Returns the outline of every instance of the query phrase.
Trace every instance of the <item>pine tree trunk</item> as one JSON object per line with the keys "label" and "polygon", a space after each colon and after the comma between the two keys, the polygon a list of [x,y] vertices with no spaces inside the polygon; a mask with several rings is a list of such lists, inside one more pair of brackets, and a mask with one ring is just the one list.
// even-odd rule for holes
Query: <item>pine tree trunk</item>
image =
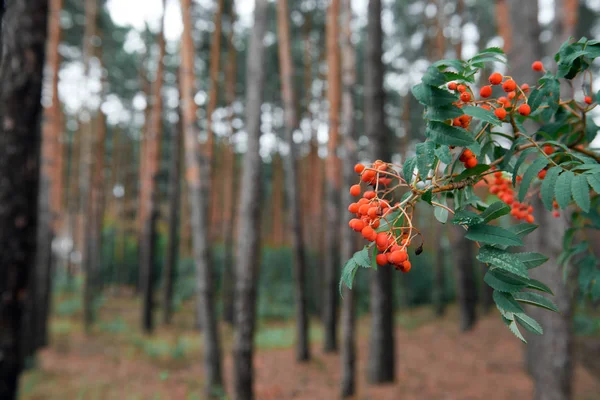
{"label": "pine tree trunk", "polygon": [[192,23],[190,11],[191,0],[182,0],[183,29],[181,51],[181,91],[184,134],[184,149],[186,168],[185,176],[188,192],[191,215],[191,224],[194,260],[196,265],[196,287],[198,298],[199,317],[203,330],[203,343],[205,383],[206,394],[210,397],[221,394],[223,385],[221,362],[221,348],[215,309],[213,289],[214,285],[211,264],[207,224],[208,210],[207,204],[208,198],[204,196],[203,185],[207,186],[209,177],[206,173],[209,169],[208,158],[201,154],[198,138],[198,130],[196,116],[194,66],[194,48],[192,38]]}
{"label": "pine tree trunk", "polygon": [[0,5],[2,60],[0,64],[0,134],[0,205],[0,254],[0,399],[16,400],[19,376],[22,371],[25,345],[24,340],[33,339],[24,331],[25,311],[29,309],[28,303],[35,301],[35,292],[31,291],[30,284],[35,278],[36,243],[38,224],[37,212],[39,183],[39,158],[41,138],[39,131],[39,124],[42,111],[40,99],[41,95],[45,48],[47,32],[48,4],[47,0],[11,0]]}
{"label": "pine tree trunk", "polygon": [[265,50],[263,39],[267,28],[268,0],[256,0],[254,12],[254,23],[249,44],[248,54],[253,54],[247,60],[246,118],[247,148],[243,161],[238,230],[238,241],[236,257],[235,316],[233,346],[234,363],[233,368],[234,392],[232,397],[237,400],[254,400],[253,377],[253,360],[257,281],[259,266],[261,206],[261,159],[259,154],[261,115],[261,107],[263,98]]}
{"label": "pine tree trunk", "polygon": [[173,291],[174,281],[178,263],[179,241],[179,219],[180,217],[179,208],[181,193],[180,187],[182,142],[182,130],[181,115],[178,124],[171,130],[171,157],[169,167],[169,193],[167,222],[168,226],[168,242],[164,268],[163,273],[163,296],[162,300],[163,316],[163,324],[168,325],[171,323],[173,310]]}
{"label": "pine tree trunk", "polygon": [[[164,15],[161,29],[157,35],[159,51],[157,63],[156,77],[152,89],[151,101],[150,122],[147,126],[146,149],[146,163],[142,178],[146,185],[145,197],[140,197],[140,203],[145,203],[147,212],[143,215],[140,248],[140,267],[142,279],[141,284],[143,297],[142,308],[142,328],[145,333],[150,333],[153,328],[153,295],[154,287],[153,283],[155,274],[154,270],[154,256],[155,250],[151,245],[155,233],[154,231],[155,225],[152,220],[157,212],[159,205],[157,178],[160,167],[162,131],[162,115],[163,107],[162,92],[164,69],[164,59],[166,51],[166,43],[164,35]],[[163,9],[167,2],[163,0]]]}
{"label": "pine tree trunk", "polygon": [[[94,318],[93,308],[95,285],[88,245],[89,245],[89,233],[86,227],[92,222],[89,214],[91,201],[91,185],[93,158],[93,135],[91,111],[85,103],[83,112],[88,114],[89,120],[81,123],[80,139],[79,188],[79,204],[80,222],[79,233],[81,260],[81,267],[84,272],[83,305],[84,327],[86,333],[90,332]],[[93,38],[96,34],[97,14],[98,3],[93,0],[85,0],[85,28],[83,50],[84,73],[86,84],[84,86],[85,96],[89,96],[89,74],[90,60],[94,52]]]}
{"label": "pine tree trunk", "polygon": [[454,249],[456,249],[455,256],[455,272],[457,301],[459,310],[460,327],[461,331],[467,331],[472,329],[475,325],[476,319],[477,290],[475,279],[475,252],[476,250],[474,242],[465,238],[465,231],[461,228],[457,226],[456,231]]}
{"label": "pine tree trunk", "polygon": [[326,172],[327,182],[326,186],[325,249],[323,256],[325,271],[325,296],[323,304],[325,334],[323,346],[324,352],[332,352],[337,351],[337,319],[338,287],[337,280],[338,276],[339,248],[338,232],[339,226],[339,200],[340,184],[339,161],[337,156],[340,102],[340,60],[339,37],[339,24],[340,0],[332,0],[327,11],[326,39],[327,43],[327,80],[329,107],[329,128],[328,151],[326,166]]}
{"label": "pine tree trunk", "polygon": [[[370,0],[368,8],[366,64],[365,69],[365,129],[370,141],[371,155],[372,160],[390,160],[390,147],[387,141],[389,136],[384,122],[384,95],[383,82],[384,70],[382,58],[381,0]],[[393,382],[395,374],[395,364],[393,310],[393,270],[391,266],[383,266],[371,272],[370,291],[371,330],[369,344],[368,377],[369,382],[374,383]]]}
{"label": "pine tree trunk", "polygon": [[296,361],[308,361],[310,357],[310,350],[308,332],[307,300],[305,275],[306,267],[306,260],[303,236],[303,223],[297,165],[296,161],[297,149],[293,139],[294,131],[298,129],[297,100],[294,88],[294,69],[291,52],[290,41],[290,31],[288,19],[290,15],[287,0],[280,0],[277,5],[277,17],[280,67],[282,91],[282,97],[284,102],[285,122],[285,140],[290,150],[289,155],[284,159],[286,174],[285,185],[289,209],[289,219],[292,232],[292,245],[294,257],[294,285],[296,320]]}
{"label": "pine tree trunk", "polygon": [[[341,133],[343,143],[342,150],[342,186],[346,188],[351,186],[357,180],[353,168],[356,160],[357,146],[355,141],[353,88],[356,83],[356,57],[351,38],[352,9],[350,0],[343,0],[342,9],[342,27],[341,44],[342,66]],[[353,291],[345,288],[343,294],[341,319],[342,331],[341,361],[342,365],[341,398],[352,397],[355,393],[356,359],[355,316],[355,297],[356,287]],[[342,262],[350,259],[356,250],[356,242],[354,233],[347,227],[346,218],[340,218],[340,225],[341,236],[340,243],[340,255]],[[349,204],[354,200],[348,191],[342,191],[341,199],[343,204]],[[343,207],[339,210],[347,217],[346,211]]]}

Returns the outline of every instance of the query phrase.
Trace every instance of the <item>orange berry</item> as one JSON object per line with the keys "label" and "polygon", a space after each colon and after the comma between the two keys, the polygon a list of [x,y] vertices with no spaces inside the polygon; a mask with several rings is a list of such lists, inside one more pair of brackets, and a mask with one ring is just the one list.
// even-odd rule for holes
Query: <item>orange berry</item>
{"label": "orange berry", "polygon": [[495,115],[501,120],[503,120],[506,116],[507,113],[505,108],[497,108],[494,112]]}
{"label": "orange berry", "polygon": [[593,101],[591,97],[589,96],[585,96],[584,101],[585,103],[589,105],[590,103],[591,105]]}
{"label": "orange berry", "polygon": [[492,108],[488,105],[486,104],[482,104],[484,105],[481,105],[481,108],[486,110],[490,110]]}
{"label": "orange berry", "polygon": [[547,172],[548,171],[544,169],[542,170],[538,173],[538,177],[541,181],[542,180],[545,178]]}
{"label": "orange berry", "polygon": [[508,99],[512,100],[516,96],[516,92],[514,91],[510,92],[508,94]]}
{"label": "orange berry", "polygon": [[531,109],[529,105],[527,104],[521,104],[518,109],[519,114],[523,116],[528,116],[530,113]]}
{"label": "orange berry", "polygon": [[411,261],[405,261],[402,265],[402,269],[401,267],[402,272],[406,273],[410,271],[412,266],[410,262]]}
{"label": "orange berry", "polygon": [[381,253],[376,256],[376,261],[377,265],[382,266],[386,265],[388,263],[386,254]]}
{"label": "orange berry", "polygon": [[388,237],[386,233],[382,232],[381,232],[377,234],[376,242],[377,246],[385,248],[388,246]]}
{"label": "orange berry", "polygon": [[363,205],[360,205],[358,213],[361,215],[367,215],[370,208],[370,205],[366,204],[361,204]]}
{"label": "orange berry", "polygon": [[456,82],[449,82],[447,86],[449,90],[453,90],[452,91],[456,90],[457,86]]}
{"label": "orange berry", "polygon": [[352,213],[357,213],[359,209],[360,205],[357,203],[351,203],[348,207],[348,211]]}
{"label": "orange berry", "polygon": [[551,155],[554,151],[553,147],[550,145],[544,145],[543,148],[544,153],[547,155]]}
{"label": "orange berry", "polygon": [[509,107],[510,106],[510,102],[507,97],[503,96],[500,97],[496,100],[505,107]]}
{"label": "orange berry", "polygon": [[351,228],[357,232],[361,232],[362,230],[365,226],[364,222],[362,220],[355,218],[355,219],[350,220]]}
{"label": "orange berry", "polygon": [[373,235],[374,231],[370,226],[365,226],[361,231],[361,233],[365,239],[368,239]]}
{"label": "orange berry", "polygon": [[523,177],[519,175],[516,177],[516,181],[519,182],[521,182],[523,178],[521,178]]}
{"label": "orange berry", "polygon": [[467,160],[465,163],[465,167],[469,169],[475,167],[478,163],[477,159],[474,157],[472,157],[468,159]]}
{"label": "orange berry", "polygon": [[530,88],[530,86],[526,83],[525,83],[521,85],[521,90],[525,93],[529,92]]}
{"label": "orange berry", "polygon": [[492,87],[490,86],[483,86],[480,90],[480,96],[483,98],[487,98],[491,96],[492,92]]}
{"label": "orange berry", "polygon": [[363,197],[370,200],[376,197],[376,193],[373,191],[366,191],[363,195]]}
{"label": "orange berry", "polygon": [[471,96],[470,93],[466,92],[462,92],[464,93],[461,93],[460,98],[463,102],[469,102],[471,100]]}
{"label": "orange berry", "polygon": [[532,63],[532,68],[534,71],[538,71],[538,72],[543,70],[543,65],[541,61],[536,61]]}
{"label": "orange berry", "polygon": [[556,218],[560,217],[560,215],[559,211],[555,211],[557,210],[553,211],[552,215],[554,215],[552,216]]}
{"label": "orange berry", "polygon": [[374,229],[375,229],[379,228],[380,224],[380,220],[378,219],[377,219],[371,223],[371,227]]}
{"label": "orange berry", "polygon": [[350,189],[350,194],[353,196],[359,196],[361,191],[360,185],[352,185]]}
{"label": "orange berry", "polygon": [[495,85],[497,85],[501,83],[503,78],[502,74],[498,73],[499,72],[494,72],[489,76],[489,80],[490,84]]}
{"label": "orange berry", "polygon": [[374,206],[376,207],[373,207],[369,208],[368,212],[368,216],[373,219],[375,219],[377,217],[378,213],[378,207]]}
{"label": "orange berry", "polygon": [[453,119],[453,126],[461,126],[462,124],[461,120],[458,117]]}
{"label": "orange berry", "polygon": [[535,219],[533,215],[527,215],[525,218],[526,222],[531,223],[533,223]]}
{"label": "orange berry", "polygon": [[517,86],[515,81],[511,79],[507,79],[502,85],[503,90],[508,93],[509,92],[511,92],[515,90]]}
{"label": "orange berry", "polygon": [[359,174],[363,172],[365,168],[365,166],[363,164],[359,163],[354,166],[354,171]]}
{"label": "orange berry", "polygon": [[466,90],[466,86],[464,85],[458,85],[457,87],[457,91],[461,93],[465,92]]}
{"label": "orange berry", "polygon": [[495,173],[494,171],[494,176],[497,178],[502,178],[503,174],[501,171],[496,171]]}

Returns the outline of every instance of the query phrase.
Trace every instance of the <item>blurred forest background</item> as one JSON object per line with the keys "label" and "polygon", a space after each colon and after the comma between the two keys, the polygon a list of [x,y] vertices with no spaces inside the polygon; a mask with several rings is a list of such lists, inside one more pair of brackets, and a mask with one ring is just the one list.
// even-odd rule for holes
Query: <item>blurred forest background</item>
{"label": "blurred forest background", "polygon": [[[538,58],[550,65],[553,54],[568,36],[599,37],[600,1],[592,0],[132,0],[6,0],[2,9],[2,115],[14,115],[31,133],[21,135],[22,148],[35,145],[41,134],[41,179],[22,182],[39,188],[39,202],[25,209],[38,226],[30,234],[37,246],[34,259],[23,258],[16,276],[29,275],[29,297],[20,320],[0,305],[0,338],[6,343],[18,336],[25,370],[20,380],[20,399],[194,399],[210,397],[240,399],[330,399],[353,396],[357,399],[600,399],[600,315],[596,305],[580,298],[561,277],[549,279],[563,313],[539,317],[547,332],[524,347],[502,325],[472,247],[459,230],[438,223],[430,210],[417,213],[426,243],[408,275],[388,269],[358,272],[354,289],[339,295],[340,266],[364,244],[347,226],[348,186],[355,183],[354,162],[385,159],[400,163],[424,137],[423,109],[409,92],[432,62],[442,58],[468,58],[486,47],[497,46],[507,51],[511,71],[523,82],[535,83],[529,65]],[[9,61],[28,58],[23,42],[45,55],[33,71]],[[2,169],[31,159],[8,154],[11,143],[2,138]],[[0,274],[0,291],[9,291],[10,266]],[[19,201],[3,188],[2,204]],[[14,231],[5,229],[2,253]],[[29,81],[26,92],[18,88],[21,81]],[[494,70],[507,71],[503,65],[490,65]],[[1,366],[0,379],[10,375]]]}

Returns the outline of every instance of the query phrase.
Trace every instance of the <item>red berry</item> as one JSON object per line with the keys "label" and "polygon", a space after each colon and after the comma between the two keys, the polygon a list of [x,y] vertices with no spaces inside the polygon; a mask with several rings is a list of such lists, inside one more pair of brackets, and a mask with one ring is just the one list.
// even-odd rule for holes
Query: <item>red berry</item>
{"label": "red berry", "polygon": [[358,203],[351,203],[348,207],[348,211],[355,214],[356,213],[358,212],[359,208],[360,207]]}
{"label": "red berry", "polygon": [[589,96],[585,96],[584,101],[585,103],[589,105],[590,103],[591,105],[593,101],[591,97]]}
{"label": "red berry", "polygon": [[382,266],[386,265],[388,261],[387,262],[387,258],[386,254],[381,253],[376,256],[376,261],[377,265]]}
{"label": "red berry", "polygon": [[550,145],[544,145],[543,150],[546,155],[551,155],[554,151],[553,147]]}
{"label": "red berry", "polygon": [[469,102],[471,100],[471,96],[470,93],[466,92],[462,92],[464,93],[461,93],[460,98],[463,102]]}
{"label": "red berry", "polygon": [[352,229],[360,233],[365,226],[365,225],[363,221],[357,218],[350,220],[350,225]]}
{"label": "red berry", "polygon": [[382,232],[381,232],[377,234],[376,243],[377,246],[379,247],[386,248],[388,244],[388,237],[386,233]]}
{"label": "red berry", "polygon": [[458,85],[457,87],[457,91],[461,93],[465,92],[466,90],[466,86],[464,85]]}
{"label": "red berry", "polygon": [[373,191],[366,191],[363,195],[364,198],[368,199],[372,199],[376,197],[376,193]]}
{"label": "red berry", "polygon": [[529,223],[533,223],[535,219],[534,216],[529,214],[530,215],[526,215],[525,220]]}
{"label": "red berry", "polygon": [[547,172],[548,171],[544,169],[542,170],[538,173],[538,177],[541,181],[542,180],[545,178]]}
{"label": "red berry", "polygon": [[515,98],[516,94],[516,92],[514,91],[508,93],[508,98],[511,100]]}
{"label": "red berry", "polygon": [[519,114],[523,116],[527,116],[529,115],[531,110],[529,105],[527,104],[521,104],[518,109]]}
{"label": "red berry", "polygon": [[506,109],[502,108],[497,108],[494,112],[495,115],[501,120],[503,120],[506,116],[507,114]]}
{"label": "red berry", "polygon": [[490,86],[483,86],[480,90],[480,96],[483,98],[488,98],[492,93],[492,87]]}
{"label": "red berry", "polygon": [[543,70],[543,65],[541,61],[536,61],[532,63],[532,68],[534,71],[538,71],[538,72]]}
{"label": "red berry", "polygon": [[526,83],[525,83],[521,85],[521,90],[525,93],[527,93],[528,92],[530,88],[528,84]]}
{"label": "red berry", "polygon": [[465,163],[465,167],[468,169],[475,167],[478,163],[477,159],[474,157],[472,157],[468,159],[467,160]]}
{"label": "red berry", "polygon": [[503,78],[502,74],[498,73],[499,72],[494,72],[489,76],[489,80],[490,84],[495,85],[497,85],[501,83]]}
{"label": "red berry", "polygon": [[517,86],[515,81],[511,79],[507,79],[502,85],[503,90],[508,93],[509,92],[511,92],[515,90]]}
{"label": "red berry", "polygon": [[365,168],[366,167],[362,164],[359,163],[354,166],[354,171],[359,174],[363,172]]}
{"label": "red berry", "polygon": [[359,196],[361,191],[360,185],[352,185],[350,189],[350,194],[353,196]]}
{"label": "red berry", "polygon": [[552,215],[554,216],[552,217],[559,218],[560,216],[560,215],[559,211],[555,211],[557,210],[553,211]]}
{"label": "red berry", "polygon": [[376,232],[369,226],[365,226],[361,231],[361,233],[365,239],[370,240],[370,239],[373,235]]}
{"label": "red berry", "polygon": [[404,262],[402,266],[402,272],[406,273],[410,271],[412,266],[410,262],[408,260]]}
{"label": "red berry", "polygon": [[450,82],[450,84],[449,82],[447,86],[448,88],[448,89],[453,91],[457,89],[457,85],[456,82]]}

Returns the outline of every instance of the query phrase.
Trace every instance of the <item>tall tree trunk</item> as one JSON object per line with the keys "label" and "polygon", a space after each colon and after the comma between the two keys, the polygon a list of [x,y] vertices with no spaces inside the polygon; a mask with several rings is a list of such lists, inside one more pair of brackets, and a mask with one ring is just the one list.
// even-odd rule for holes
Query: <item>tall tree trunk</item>
{"label": "tall tree trunk", "polygon": [[208,199],[204,194],[202,185],[208,185],[201,179],[207,180],[210,175],[202,174],[201,169],[208,170],[207,157],[202,156],[198,139],[198,128],[196,122],[196,106],[193,98],[196,93],[194,71],[194,48],[192,38],[192,23],[190,11],[191,0],[182,0],[181,4],[184,30],[183,28],[181,51],[181,91],[184,134],[184,149],[186,168],[185,178],[187,183],[191,215],[191,223],[193,246],[193,254],[196,267],[196,285],[203,336],[205,386],[207,396],[219,395],[222,391],[221,347],[215,310],[213,287],[213,276],[211,267],[208,231],[207,226],[207,203]]}
{"label": "tall tree trunk", "polygon": [[[162,115],[163,107],[162,92],[164,69],[164,59],[166,51],[166,43],[164,35],[164,13],[163,13],[161,29],[157,37],[159,50],[155,80],[152,88],[150,122],[147,126],[146,151],[146,162],[143,179],[146,185],[145,197],[140,197],[140,203],[146,203],[147,214],[143,215],[140,249],[140,265],[142,280],[142,292],[143,296],[142,309],[142,328],[145,333],[150,333],[153,329],[153,309],[154,273],[155,262],[154,258],[155,250],[152,245],[154,234],[153,229],[157,227],[153,220],[156,216],[159,205],[158,186],[157,176],[160,168],[162,132]],[[166,5],[166,0],[163,0],[163,10]]]}
{"label": "tall tree trunk", "polygon": [[230,324],[233,324],[234,314],[233,309],[234,281],[234,252],[233,248],[234,242],[234,214],[235,204],[234,200],[236,169],[236,159],[233,147],[232,137],[234,132],[233,123],[234,114],[233,105],[236,98],[236,61],[237,57],[235,48],[233,42],[235,19],[235,1],[231,0],[229,13],[230,19],[230,29],[228,37],[228,59],[225,68],[225,95],[228,108],[228,139],[225,146],[224,165],[225,169],[223,203],[223,236],[225,257],[224,258],[223,281],[221,293],[223,301],[223,320]]}
{"label": "tall tree trunk", "polygon": [[[371,154],[373,160],[390,160],[390,147],[387,141],[389,135],[386,129],[384,111],[384,91],[383,86],[384,68],[382,58],[383,36],[381,22],[381,0],[370,0],[368,8],[367,37],[367,49],[365,71],[365,124],[366,132],[370,140]],[[384,266],[371,273],[370,292],[371,328],[369,346],[368,379],[371,383],[393,382],[395,373],[394,331],[393,316],[393,269],[389,266]]]}
{"label": "tall tree trunk", "polygon": [[325,298],[323,304],[325,336],[323,344],[325,352],[337,351],[337,307],[338,293],[337,284],[339,255],[337,251],[339,244],[338,238],[339,220],[339,198],[340,184],[339,161],[337,156],[340,102],[340,60],[339,37],[339,24],[340,0],[332,0],[327,11],[327,23],[326,27],[327,43],[327,80],[329,107],[329,135],[326,168],[327,183],[326,188],[327,210],[326,223],[324,260],[325,274]]}
{"label": "tall tree trunk", "polygon": [[308,361],[310,357],[310,350],[308,332],[308,323],[305,273],[306,269],[306,260],[303,236],[303,225],[300,193],[298,189],[299,185],[296,157],[297,147],[293,139],[294,131],[298,129],[297,100],[293,82],[294,72],[291,49],[290,29],[288,19],[290,15],[287,0],[280,0],[277,5],[277,20],[279,40],[279,55],[282,92],[285,114],[285,139],[290,151],[284,161],[287,174],[285,182],[289,211],[290,226],[292,231],[292,237],[294,260],[293,259],[295,305],[296,315],[296,361]]}
{"label": "tall tree trunk", "polygon": [[[353,88],[356,83],[356,57],[351,37],[352,9],[350,0],[343,0],[342,9],[342,27],[341,44],[342,66],[341,133],[343,145],[342,150],[342,164],[343,176],[342,187],[350,187],[355,181],[356,177],[352,166],[356,162],[357,146],[355,141]],[[343,294],[341,322],[342,326],[342,335],[341,358],[342,365],[341,398],[351,397],[355,394],[356,356],[355,321],[355,295],[356,287],[353,291],[345,288]],[[340,218],[340,229],[341,233],[340,248],[340,256],[342,261],[350,260],[356,248],[356,242],[354,234],[346,225],[346,218]],[[353,201],[349,191],[342,191],[341,199],[343,204],[349,204]],[[347,216],[343,206],[340,210]]]}
{"label": "tall tree trunk", "polygon": [[473,328],[476,321],[477,289],[475,279],[475,243],[465,238],[465,231],[460,227],[455,227],[456,234],[453,248],[457,249],[455,257],[455,268],[456,292],[459,311],[460,327],[461,331],[467,331]]}
{"label": "tall tree trunk", "polygon": [[[544,281],[555,292],[553,299],[561,313],[551,313],[531,306],[527,311],[529,315],[537,320],[544,328],[544,334],[539,336],[528,335],[525,350],[526,361],[534,381],[534,400],[567,400],[572,398],[573,352],[573,329],[572,324],[573,306],[572,293],[563,278],[562,268],[557,264],[557,259],[562,251],[562,237],[569,224],[562,218],[554,218],[544,208],[537,196],[533,196],[534,218],[540,227],[526,238],[527,251],[541,252],[550,258],[544,266],[530,271],[530,277]],[[544,54],[539,40],[540,28],[538,21],[538,2],[520,2],[509,0],[511,29],[513,44],[508,53],[511,67],[511,75],[519,82],[534,83],[539,76],[532,71],[530,67],[532,60],[539,60]],[[572,34],[574,27],[568,27],[563,21],[562,30],[560,25],[555,29],[556,35],[553,45],[553,51],[557,50],[560,43]],[[564,0],[557,4],[557,8],[562,11],[554,15],[561,16],[565,21],[569,20],[569,12],[561,7],[571,5],[572,1]]]}
{"label": "tall tree trunk", "polygon": [[50,87],[50,104],[44,110],[43,114],[40,183],[39,193],[37,245],[35,277],[31,287],[35,301],[31,314],[32,332],[35,343],[31,343],[35,348],[47,345],[48,339],[47,319],[49,310],[52,262],[52,242],[57,232],[58,214],[60,210],[60,203],[61,169],[60,160],[62,153],[60,149],[60,134],[61,130],[60,107],[58,96],[58,72],[60,64],[60,57],[58,50],[60,39],[60,14],[62,6],[62,0],[52,0],[49,4],[48,27],[48,38],[46,50],[46,78]]}
{"label": "tall tree trunk", "polygon": [[234,390],[233,397],[237,400],[254,400],[253,377],[253,359],[257,280],[259,271],[261,204],[261,160],[259,152],[260,143],[261,107],[263,99],[265,48],[263,41],[267,26],[268,0],[255,0],[254,23],[251,34],[248,52],[252,56],[247,59],[247,71],[246,114],[247,148],[243,162],[239,216],[235,296],[235,316],[233,346],[234,364],[233,368]]}
{"label": "tall tree trunk", "polygon": [[[83,114],[87,114],[87,120],[82,121],[80,133],[80,137],[79,190],[80,197],[79,201],[80,225],[79,232],[80,240],[81,268],[85,271],[83,295],[84,332],[89,333],[92,325],[94,316],[93,307],[95,283],[93,277],[88,246],[88,230],[84,228],[91,222],[89,213],[91,196],[91,179],[93,159],[93,131],[91,123],[92,119],[92,111],[84,101]],[[90,60],[94,52],[94,46],[93,42],[96,31],[98,2],[93,0],[85,0],[85,31],[83,41],[83,55],[85,84],[84,88],[86,99],[90,91],[89,79]]]}
{"label": "tall tree trunk", "polygon": [[272,159],[272,169],[271,206],[272,211],[271,224],[270,236],[268,236],[270,244],[274,247],[280,247],[284,245],[285,225],[284,218],[285,202],[283,189],[284,191],[284,173],[282,165],[282,156],[277,152]]}
{"label": "tall tree trunk", "polygon": [[0,208],[0,270],[0,398],[11,400],[17,397],[18,381],[23,365],[24,310],[28,309],[27,303],[36,301],[29,285],[33,279],[36,256],[37,210],[38,200],[40,136],[39,121],[42,111],[40,103],[45,52],[48,5],[47,0],[15,0],[2,3],[0,7],[2,57],[0,64],[0,132]]}
{"label": "tall tree trunk", "polygon": [[167,250],[163,272],[163,295],[162,299],[163,317],[163,323],[167,325],[171,323],[172,318],[173,294],[174,281],[178,263],[179,243],[179,219],[180,215],[179,208],[181,193],[180,186],[182,150],[182,117],[180,112],[180,117],[178,123],[171,132],[171,157],[169,167],[169,193],[167,222],[168,228],[168,241]]}

